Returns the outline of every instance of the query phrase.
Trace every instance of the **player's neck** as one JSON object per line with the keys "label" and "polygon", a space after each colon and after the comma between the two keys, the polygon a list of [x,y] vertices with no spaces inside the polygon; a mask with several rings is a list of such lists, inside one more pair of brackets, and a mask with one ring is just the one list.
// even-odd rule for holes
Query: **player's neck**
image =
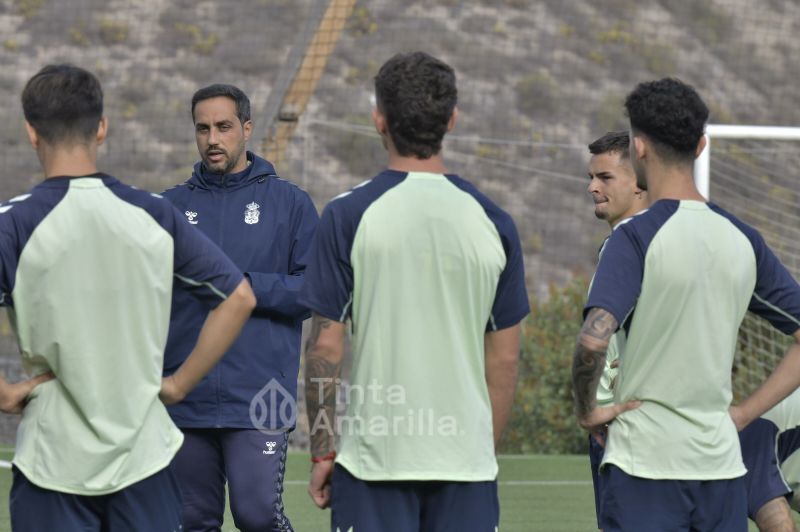
{"label": "player's neck", "polygon": [[93,174],[97,172],[96,160],[96,146],[76,145],[75,146],[51,148],[45,148],[38,151],[39,158],[46,178],[61,176],[81,176]]}
{"label": "player's neck", "polygon": [[443,174],[447,172],[441,152],[427,159],[418,159],[414,157],[407,157],[401,156],[395,152],[390,151],[388,166],[389,169],[404,172],[421,172],[439,174]]}
{"label": "player's neck", "polygon": [[648,172],[648,176],[653,176],[647,180],[647,190],[649,201],[653,203],[661,199],[692,200],[705,202],[706,200],[700,193],[696,187],[692,173],[692,167],[672,166],[661,165]]}

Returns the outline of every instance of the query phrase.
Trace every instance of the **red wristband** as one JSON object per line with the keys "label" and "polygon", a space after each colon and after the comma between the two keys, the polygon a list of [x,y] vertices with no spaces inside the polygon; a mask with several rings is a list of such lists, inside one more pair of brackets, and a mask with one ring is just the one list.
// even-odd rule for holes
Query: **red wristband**
{"label": "red wristband", "polygon": [[313,463],[317,463],[325,461],[331,461],[335,460],[336,456],[336,451],[334,450],[322,456],[318,457],[311,456],[311,462]]}

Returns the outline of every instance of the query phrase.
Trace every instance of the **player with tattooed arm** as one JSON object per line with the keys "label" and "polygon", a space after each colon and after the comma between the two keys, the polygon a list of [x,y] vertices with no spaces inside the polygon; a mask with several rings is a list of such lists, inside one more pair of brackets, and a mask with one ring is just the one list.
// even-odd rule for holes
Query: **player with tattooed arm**
{"label": "player with tattooed arm", "polygon": [[[760,234],[699,194],[693,182],[693,161],[705,146],[704,128],[708,115],[707,107],[692,87],[673,78],[639,84],[624,102],[631,125],[631,159],[640,184],[647,187],[651,208],[613,233],[602,255],[585,308],[585,318],[574,357],[573,378],[576,411],[580,425],[590,430],[610,423],[601,473],[605,484],[601,506],[601,527],[607,531],[670,530],[747,531],[747,506],[743,465],[737,432],[800,386],[800,287],[764,242]],[[731,407],[731,371],[739,326],[747,309],[759,315],[795,340],[780,365],[762,386],[739,406]],[[596,390],[603,368],[609,339],[621,327],[628,335],[615,392],[615,404],[605,407],[597,406]]]}

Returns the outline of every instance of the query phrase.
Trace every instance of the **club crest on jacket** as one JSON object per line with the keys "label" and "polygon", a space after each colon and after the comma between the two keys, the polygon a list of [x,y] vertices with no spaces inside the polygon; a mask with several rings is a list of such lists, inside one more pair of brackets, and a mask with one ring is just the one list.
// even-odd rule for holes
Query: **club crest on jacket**
{"label": "club crest on jacket", "polygon": [[258,223],[260,214],[260,207],[257,203],[253,202],[246,205],[246,211],[245,209],[244,219],[245,223],[250,224],[254,224]]}

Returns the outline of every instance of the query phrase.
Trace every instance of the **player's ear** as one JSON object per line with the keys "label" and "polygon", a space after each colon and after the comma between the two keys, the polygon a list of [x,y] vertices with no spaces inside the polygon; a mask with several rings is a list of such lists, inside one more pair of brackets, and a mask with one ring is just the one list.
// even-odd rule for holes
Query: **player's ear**
{"label": "player's ear", "polygon": [[386,126],[386,122],[385,117],[376,106],[372,110],[372,118],[377,132],[382,136],[387,135]]}
{"label": "player's ear", "polygon": [[96,136],[96,141],[98,146],[102,144],[107,136],[108,128],[108,121],[106,117],[102,117],[99,122],[97,131]]}
{"label": "player's ear", "polygon": [[645,141],[640,135],[636,135],[632,137],[634,151],[634,155],[637,160],[644,159],[647,153],[647,146]]}
{"label": "player's ear", "polygon": [[702,135],[699,141],[696,149],[695,158],[699,157],[705,148],[707,144],[707,140],[705,135]]}
{"label": "player's ear", "polygon": [[448,133],[453,130],[458,119],[458,109],[459,108],[455,107],[451,116],[448,122],[447,129]]}
{"label": "player's ear", "polygon": [[242,125],[243,131],[243,135],[245,142],[249,141],[251,134],[252,134],[253,126],[252,120],[248,120]]}
{"label": "player's ear", "polygon": [[38,135],[36,131],[31,124],[27,121],[25,121],[25,126],[28,137],[31,144],[36,151],[39,147],[40,140]]}

